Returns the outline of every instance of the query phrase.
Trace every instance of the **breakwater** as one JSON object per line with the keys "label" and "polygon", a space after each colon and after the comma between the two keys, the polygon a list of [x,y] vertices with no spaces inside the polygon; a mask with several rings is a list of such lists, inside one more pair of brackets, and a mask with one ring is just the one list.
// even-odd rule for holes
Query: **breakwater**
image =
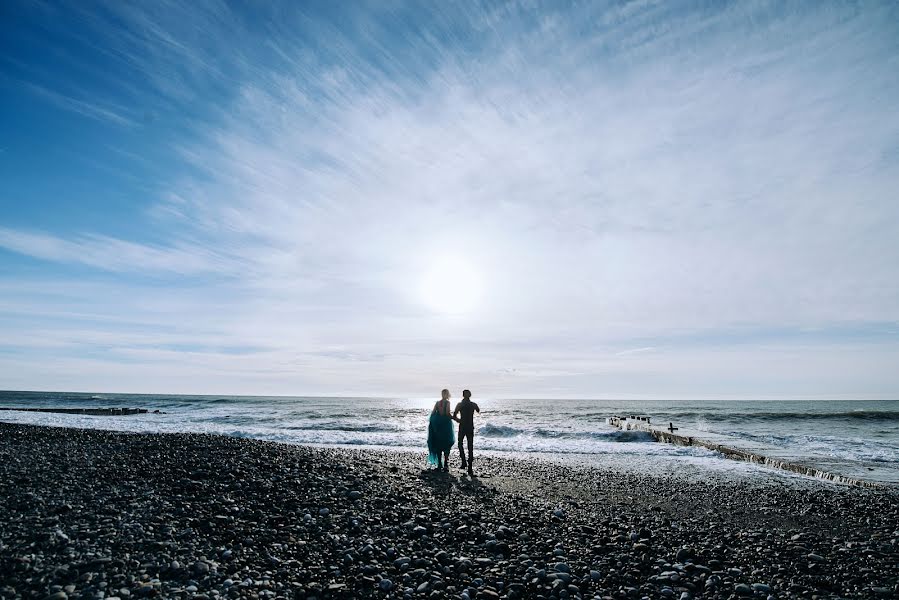
{"label": "breakwater", "polygon": [[[839,461],[829,460],[838,468],[833,470],[777,456],[777,449],[759,444],[748,444],[743,440],[730,440],[726,437],[714,433],[683,430],[672,423],[662,424],[652,424],[652,417],[641,415],[617,416],[607,418],[609,424],[624,431],[641,431],[649,433],[656,441],[682,446],[695,446],[715,451],[730,459],[748,462],[834,482],[856,486],[875,488],[885,487],[885,483],[853,474],[839,472]],[[739,443],[742,447],[736,446],[734,442]]]}

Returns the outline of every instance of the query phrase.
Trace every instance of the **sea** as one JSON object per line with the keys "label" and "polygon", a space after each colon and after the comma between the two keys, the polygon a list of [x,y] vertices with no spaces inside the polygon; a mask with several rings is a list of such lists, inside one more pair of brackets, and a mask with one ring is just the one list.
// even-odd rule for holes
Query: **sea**
{"label": "sea", "polygon": [[[476,453],[537,457],[564,462],[592,463],[623,470],[662,472],[681,470],[694,474],[736,471],[746,475],[766,473],[773,470],[729,459],[711,450],[660,443],[644,432],[617,430],[606,421],[612,415],[649,415],[654,423],[670,423],[691,435],[727,436],[736,445],[773,448],[779,457],[814,465],[818,463],[887,482],[899,483],[899,400],[865,401],[801,400],[761,401],[661,400],[643,401],[474,398],[482,410],[476,418]],[[0,410],[0,421],[136,432],[199,432],[296,444],[425,451],[428,416],[436,398],[275,397],[107,394],[19,391],[0,391],[0,408],[59,408],[126,407],[148,409],[147,415],[103,416]]]}

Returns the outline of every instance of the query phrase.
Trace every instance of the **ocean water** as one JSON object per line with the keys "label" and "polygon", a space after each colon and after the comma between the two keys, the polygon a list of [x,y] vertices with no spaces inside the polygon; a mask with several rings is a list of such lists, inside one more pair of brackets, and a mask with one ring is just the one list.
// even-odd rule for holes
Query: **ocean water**
{"label": "ocean water", "polygon": [[[899,481],[899,400],[881,401],[649,401],[476,399],[482,410],[477,420],[476,452],[527,454],[600,462],[622,468],[669,469],[682,465],[715,469],[758,469],[700,448],[680,447],[656,442],[643,432],[621,432],[606,423],[610,415],[640,414],[653,416],[653,423],[673,423],[680,428],[730,436],[738,443],[762,443],[777,450],[778,455],[808,462],[836,460],[860,472],[877,470],[880,479]],[[13,411],[0,411],[0,421],[145,432],[201,432],[303,444],[395,448],[424,450],[428,415],[435,399],[209,396],[104,394],[1,391],[0,407],[134,407],[162,413],[113,417]]]}

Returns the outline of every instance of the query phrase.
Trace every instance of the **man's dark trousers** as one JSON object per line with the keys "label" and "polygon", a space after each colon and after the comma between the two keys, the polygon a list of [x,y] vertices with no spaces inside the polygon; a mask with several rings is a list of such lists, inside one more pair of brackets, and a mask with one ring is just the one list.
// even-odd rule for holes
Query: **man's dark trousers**
{"label": "man's dark trousers", "polygon": [[[473,428],[464,428],[460,427],[458,434],[458,446],[463,468],[467,465],[470,470],[473,462],[473,440],[474,432]],[[468,455],[468,459],[466,462],[466,455],[464,449],[464,441],[467,437]]]}

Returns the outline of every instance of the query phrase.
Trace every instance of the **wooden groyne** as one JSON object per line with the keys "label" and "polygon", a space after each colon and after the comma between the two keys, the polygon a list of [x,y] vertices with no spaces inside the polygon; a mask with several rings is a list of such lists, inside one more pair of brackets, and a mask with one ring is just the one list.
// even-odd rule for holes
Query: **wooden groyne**
{"label": "wooden groyne", "polygon": [[641,431],[649,433],[656,441],[682,446],[696,446],[715,451],[730,459],[743,461],[843,484],[872,488],[882,488],[887,486],[883,483],[823,469],[818,467],[773,456],[763,448],[748,449],[735,447],[728,444],[681,433],[675,433],[681,430],[671,422],[664,426],[652,425],[650,416],[630,415],[628,416],[612,416],[607,419],[609,424],[625,431]]}
{"label": "wooden groyne", "polygon": [[[29,408],[7,407],[0,407],[0,411],[16,411],[33,412],[56,413],[85,415],[104,416],[115,416],[145,414],[149,413],[148,409],[132,408]],[[164,414],[158,410],[154,410],[152,414]]]}

